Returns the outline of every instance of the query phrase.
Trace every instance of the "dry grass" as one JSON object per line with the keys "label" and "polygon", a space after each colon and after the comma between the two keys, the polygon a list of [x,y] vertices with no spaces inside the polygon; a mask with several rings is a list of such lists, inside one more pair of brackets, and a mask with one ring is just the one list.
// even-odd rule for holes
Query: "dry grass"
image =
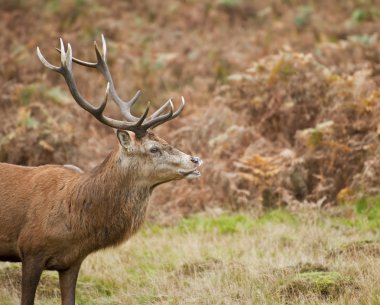
{"label": "dry grass", "polygon": [[[85,262],[81,271],[77,292],[78,304],[257,304],[380,304],[379,293],[380,275],[379,252],[366,250],[364,245],[370,245],[372,250],[378,236],[373,229],[377,223],[362,215],[356,214],[349,219],[340,217],[314,210],[301,211],[294,213],[276,210],[259,217],[252,217],[247,215],[195,216],[172,227],[148,225],[136,236],[122,247],[93,254]],[[1,304],[18,304],[20,273],[18,264],[0,263],[0,294]],[[60,304],[56,273],[46,272],[39,287],[37,304]],[[359,241],[360,246],[349,246]]]}

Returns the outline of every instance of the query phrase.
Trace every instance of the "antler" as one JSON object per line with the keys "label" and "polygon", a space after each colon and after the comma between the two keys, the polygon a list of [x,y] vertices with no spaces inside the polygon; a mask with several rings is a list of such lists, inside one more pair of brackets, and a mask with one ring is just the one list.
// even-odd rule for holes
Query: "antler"
{"label": "antler", "polygon": [[[184,98],[182,96],[182,103],[178,110],[174,113],[174,108],[172,100],[170,99],[147,119],[150,103],[147,106],[141,117],[135,117],[131,112],[131,108],[137,101],[140,95],[139,90],[132,99],[126,102],[119,97],[115,89],[111,74],[106,61],[107,53],[106,42],[102,34],[102,41],[103,57],[101,54],[96,42],[94,42],[95,51],[97,59],[97,63],[86,62],[73,57],[70,43],[66,53],[62,38],[60,41],[60,49],[56,49],[61,53],[61,66],[59,67],[53,65],[48,62],[41,53],[39,47],[37,47],[37,55],[41,62],[48,68],[63,75],[71,93],[78,105],[93,115],[97,119],[104,124],[113,128],[132,131],[140,138],[144,136],[149,128],[153,128],[178,116],[183,109],[185,104]],[[72,66],[72,62],[88,67],[97,69],[107,81],[105,96],[100,106],[95,107],[80,95],[73,75]],[[111,95],[112,100],[117,104],[122,114],[126,121],[121,121],[110,118],[103,114],[108,99],[108,95]],[[160,115],[168,109],[170,110],[165,114]]]}

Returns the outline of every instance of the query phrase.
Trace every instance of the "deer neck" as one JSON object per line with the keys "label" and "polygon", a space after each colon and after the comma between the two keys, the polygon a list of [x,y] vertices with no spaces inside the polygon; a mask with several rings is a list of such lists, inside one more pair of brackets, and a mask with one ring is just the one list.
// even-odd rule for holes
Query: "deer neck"
{"label": "deer neck", "polygon": [[148,184],[138,177],[140,171],[132,162],[126,166],[120,167],[119,151],[115,150],[97,167],[89,173],[83,175],[82,181],[77,189],[76,210],[82,230],[86,233],[91,235],[96,234],[97,243],[103,247],[120,243],[135,233],[144,221],[147,207],[151,191]]}

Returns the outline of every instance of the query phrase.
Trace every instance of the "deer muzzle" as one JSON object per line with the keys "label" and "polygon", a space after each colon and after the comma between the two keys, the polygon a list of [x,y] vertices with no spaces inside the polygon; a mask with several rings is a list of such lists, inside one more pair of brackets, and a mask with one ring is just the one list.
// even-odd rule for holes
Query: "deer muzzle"
{"label": "deer muzzle", "polygon": [[199,157],[192,157],[194,156],[190,157],[190,161],[196,165],[197,166],[189,170],[178,170],[179,174],[188,179],[190,179],[197,178],[201,176],[201,173],[197,170],[199,166],[201,166],[203,162]]}

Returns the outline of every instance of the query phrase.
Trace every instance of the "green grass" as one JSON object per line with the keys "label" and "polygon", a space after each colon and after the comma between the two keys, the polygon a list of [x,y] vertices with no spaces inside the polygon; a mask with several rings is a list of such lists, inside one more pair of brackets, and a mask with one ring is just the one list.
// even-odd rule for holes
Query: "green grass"
{"label": "green grass", "polygon": [[[373,229],[380,208],[379,198],[366,198],[348,206],[341,207],[342,211],[349,209],[352,215],[344,221],[343,217],[332,216],[328,212],[310,209],[293,212],[285,210],[273,210],[256,217],[245,214],[225,214],[215,217],[204,215],[195,215],[169,227],[149,223],[133,238],[121,247],[110,249],[93,254],[85,261],[81,270],[77,290],[77,301],[78,305],[141,304],[309,304],[379,304],[380,263],[380,244],[377,231]],[[19,304],[20,265],[0,262],[0,297],[2,304]],[[53,272],[45,272],[38,289],[36,304],[60,305],[57,274]]]}
{"label": "green grass", "polygon": [[331,217],[331,221],[338,225],[342,225],[353,228],[365,231],[372,230],[380,230],[380,196],[369,197],[367,196],[359,199],[355,202],[347,204],[344,208],[352,211],[351,217]]}
{"label": "green grass", "polygon": [[297,221],[297,217],[284,210],[273,210],[256,219],[244,214],[227,215],[223,215],[213,218],[201,216],[193,216],[187,219],[184,219],[177,227],[180,233],[206,233],[229,234],[251,232],[257,227],[269,224],[290,223],[295,224]]}

